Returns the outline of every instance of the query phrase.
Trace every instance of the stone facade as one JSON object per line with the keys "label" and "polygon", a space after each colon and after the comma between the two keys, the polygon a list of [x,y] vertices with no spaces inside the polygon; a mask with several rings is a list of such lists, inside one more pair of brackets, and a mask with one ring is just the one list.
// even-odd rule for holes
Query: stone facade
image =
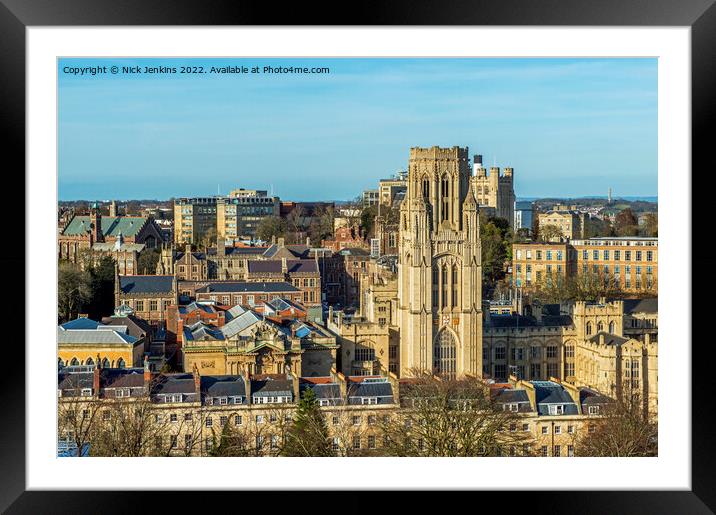
{"label": "stone facade", "polygon": [[482,370],[481,253],[479,234],[478,204],[472,191],[467,148],[454,147],[449,149],[433,148],[411,148],[408,173],[408,191],[400,209],[400,234],[398,264],[398,323],[400,330],[400,375],[408,375],[414,368],[447,376],[480,375]]}
{"label": "stone facade", "polygon": [[489,215],[499,217],[508,221],[510,227],[514,227],[514,208],[515,198],[513,178],[513,168],[504,168],[502,175],[499,167],[490,167],[489,172],[482,166],[482,156],[476,155],[473,161],[472,189],[479,206],[494,209]]}

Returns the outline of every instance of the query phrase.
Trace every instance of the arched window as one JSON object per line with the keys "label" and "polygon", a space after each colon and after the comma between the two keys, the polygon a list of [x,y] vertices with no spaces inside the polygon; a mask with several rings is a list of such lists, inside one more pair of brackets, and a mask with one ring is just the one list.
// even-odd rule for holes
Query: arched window
{"label": "arched window", "polygon": [[60,358],[58,358],[58,368],[61,368],[65,366],[65,365],[64,361]]}
{"label": "arched window", "polygon": [[587,335],[591,335],[592,333],[592,326],[591,322],[587,322],[586,327],[586,333]]}
{"label": "arched window", "polygon": [[94,365],[94,362],[92,358],[90,357],[89,356],[85,362],[86,365]]}
{"label": "arched window", "polygon": [[458,269],[457,265],[453,265],[452,270],[452,306],[457,308],[458,304],[458,290],[459,292],[458,283]]}
{"label": "arched window", "polygon": [[125,362],[121,356],[117,362],[117,368],[123,369],[124,367],[125,369]]}
{"label": "arched window", "polygon": [[600,320],[597,325],[597,332],[602,332],[604,329],[603,323]]}
{"label": "arched window", "polygon": [[79,365],[79,362],[77,358],[75,357],[74,356],[70,362],[71,367],[72,366],[76,366]]}
{"label": "arched window", "polygon": [[441,203],[442,207],[441,212],[441,221],[449,220],[449,181],[447,175],[442,177],[441,186],[441,195],[442,199]]}
{"label": "arched window", "polygon": [[432,307],[437,309],[439,305],[439,270],[438,266],[434,265],[432,269],[432,286],[431,290],[432,296]]}
{"label": "arched window", "polygon": [[443,265],[442,270],[442,306],[443,308],[447,306],[448,292],[448,269],[447,265]]}
{"label": "arched window", "polygon": [[609,324],[609,333],[611,334],[615,334],[615,324],[612,320]]}
{"label": "arched window", "polygon": [[102,361],[102,368],[110,368],[110,364],[109,360],[105,357]]}
{"label": "arched window", "polygon": [[424,177],[422,183],[422,194],[425,199],[429,198],[429,182],[427,177]]}
{"label": "arched window", "polygon": [[456,374],[456,342],[454,337],[449,330],[443,329],[438,335],[434,342],[433,351],[433,361],[434,373],[443,377],[453,379]]}

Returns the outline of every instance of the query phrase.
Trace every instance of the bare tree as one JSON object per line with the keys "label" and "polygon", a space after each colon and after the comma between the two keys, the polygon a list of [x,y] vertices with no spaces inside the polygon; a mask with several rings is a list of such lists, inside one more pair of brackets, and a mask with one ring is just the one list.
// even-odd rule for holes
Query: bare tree
{"label": "bare tree", "polygon": [[477,378],[443,379],[414,370],[412,383],[401,388],[401,411],[382,425],[384,453],[391,456],[496,456],[505,455],[515,448],[524,449],[533,439],[528,433],[509,430],[521,422],[523,415],[504,409],[493,401],[487,385]]}
{"label": "bare tree", "polygon": [[582,431],[576,442],[575,451],[578,456],[607,457],[646,457],[658,455],[658,427],[655,417],[646,411],[641,396],[637,393],[626,393],[611,402],[601,405],[599,416],[587,422],[587,431]]}

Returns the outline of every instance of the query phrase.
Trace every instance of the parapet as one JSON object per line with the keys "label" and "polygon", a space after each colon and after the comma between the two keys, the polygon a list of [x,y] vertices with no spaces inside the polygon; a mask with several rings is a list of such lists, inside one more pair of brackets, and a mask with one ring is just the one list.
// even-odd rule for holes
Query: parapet
{"label": "parapet", "polygon": [[410,160],[419,160],[423,159],[427,160],[448,159],[462,160],[467,161],[468,157],[468,147],[463,147],[454,146],[451,148],[443,148],[436,146],[428,148],[416,147],[411,147],[410,152]]}

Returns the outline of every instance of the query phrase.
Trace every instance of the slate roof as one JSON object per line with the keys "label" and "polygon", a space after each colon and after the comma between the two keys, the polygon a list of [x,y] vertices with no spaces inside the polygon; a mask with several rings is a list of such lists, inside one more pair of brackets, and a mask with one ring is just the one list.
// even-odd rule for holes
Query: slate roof
{"label": "slate roof", "polygon": [[597,333],[593,336],[588,339],[593,343],[599,343],[600,335],[604,335],[604,344],[609,345],[620,345],[628,341],[629,339],[603,331]]}
{"label": "slate roof", "polygon": [[283,311],[288,310],[292,308],[300,312],[306,312],[306,308],[297,303],[287,299],[280,298],[276,298],[265,304],[277,311]]}
{"label": "slate roof", "polygon": [[195,302],[191,302],[189,305],[179,306],[178,310],[180,314],[187,314],[192,312],[198,310],[202,311],[206,313],[213,314],[217,312],[213,305],[202,304]]}
{"label": "slate roof", "polygon": [[188,395],[195,394],[195,387],[193,374],[187,373],[180,373],[178,374],[164,374],[157,376],[157,377],[152,386],[152,395],[157,395],[183,393]]}
{"label": "slate roof", "polygon": [[237,305],[232,307],[225,312],[225,318],[227,322],[230,321],[236,317],[246,312],[246,309],[244,308],[240,305]]}
{"label": "slate roof", "polygon": [[331,405],[336,405],[342,403],[342,398],[339,385],[335,383],[322,383],[316,384],[308,382],[302,382],[299,386],[301,393],[307,389],[313,390],[316,398],[320,400],[329,400]]}
{"label": "slate roof", "polygon": [[600,405],[609,403],[614,401],[610,397],[606,396],[595,390],[588,388],[582,388],[579,393],[580,395],[580,401],[582,405]]}
{"label": "slate roof", "polygon": [[391,383],[387,382],[357,382],[352,382],[347,385],[348,404],[362,404],[361,397],[377,397],[377,404],[393,404],[393,395]]}
{"label": "slate roof", "polygon": [[623,309],[624,313],[632,314],[635,313],[658,313],[658,298],[647,298],[643,299],[623,299]]}
{"label": "slate roof", "polygon": [[520,412],[525,411],[531,411],[531,406],[527,391],[520,389],[516,389],[506,388],[501,390],[496,394],[494,399],[497,404],[511,404],[518,403],[519,405],[518,409]]}
{"label": "slate roof", "polygon": [[194,324],[183,328],[183,333],[186,341],[213,340],[218,340],[223,341],[225,338],[223,333],[219,328],[206,324],[201,321],[199,321]]}
{"label": "slate roof", "polygon": [[[249,273],[282,273],[282,260],[253,260],[247,262],[248,270]],[[314,259],[299,259],[297,260],[286,260],[288,274],[289,273],[319,273],[318,265]]]}
{"label": "slate roof", "polygon": [[[127,216],[117,217],[101,216],[101,226],[102,232],[105,237],[116,237],[121,233],[125,237],[135,237],[140,231],[149,219],[145,217],[129,217]],[[81,235],[87,233],[90,229],[90,216],[75,216],[68,224],[62,232],[63,235]]]}
{"label": "slate roof", "polygon": [[[279,255],[287,253],[297,258],[307,258],[310,251],[310,249],[308,246],[302,245],[286,245],[282,247],[277,244],[273,244],[263,251],[263,257],[270,258]],[[286,251],[281,252],[283,248]]]}
{"label": "slate roof", "polygon": [[217,376],[201,376],[200,380],[201,393],[208,397],[225,397],[240,396],[245,397],[246,393],[244,379],[241,375],[219,375]]}
{"label": "slate roof", "polygon": [[174,284],[174,275],[138,275],[136,276],[120,276],[120,288],[123,293],[128,294],[159,293],[172,293]]}
{"label": "slate roof", "polygon": [[260,293],[283,292],[299,292],[300,290],[291,284],[286,282],[239,282],[228,281],[224,282],[218,282],[210,283],[203,287],[196,290],[196,293],[210,293],[214,292],[219,293],[250,293],[255,292]]}
{"label": "slate roof", "polygon": [[[57,330],[58,344],[73,344],[132,344],[137,343],[138,339],[117,329],[111,329],[99,327],[95,329],[65,329],[60,325]],[[124,331],[127,331],[125,326]]]}
{"label": "slate roof", "polygon": [[151,326],[144,320],[133,315],[128,315],[126,316],[117,316],[103,317],[102,322],[105,326],[125,326],[128,334],[136,338],[140,338],[144,335],[150,335],[152,331]]}
{"label": "slate roof", "polygon": [[532,327],[537,325],[535,318],[513,314],[508,315],[491,315],[489,321],[489,326],[494,327]]}
{"label": "slate roof", "polygon": [[90,330],[94,329],[103,324],[85,317],[79,317],[75,319],[64,323],[59,326],[65,329],[79,329]]}
{"label": "slate roof", "polygon": [[85,388],[93,388],[94,375],[93,372],[70,373],[61,370],[58,374],[58,390],[71,390]]}
{"label": "slate roof", "polygon": [[548,405],[553,404],[560,404],[564,406],[563,415],[574,415],[579,413],[576,405],[564,387],[557,383],[550,381],[532,381],[535,391],[535,397],[539,415],[550,415]]}
{"label": "slate roof", "polygon": [[144,371],[142,368],[110,369],[104,368],[100,370],[100,384],[102,388],[135,388],[144,386]]}
{"label": "slate roof", "polygon": [[261,316],[250,310],[246,310],[246,311],[232,319],[219,329],[225,337],[230,338],[247,328],[262,320]]}
{"label": "slate roof", "polygon": [[280,379],[267,379],[263,380],[251,380],[251,392],[252,397],[257,396],[261,397],[270,396],[288,396],[293,398],[293,385],[292,381]]}
{"label": "slate roof", "polygon": [[339,254],[344,255],[365,257],[370,256],[370,252],[364,249],[356,247],[345,247],[339,251]]}

